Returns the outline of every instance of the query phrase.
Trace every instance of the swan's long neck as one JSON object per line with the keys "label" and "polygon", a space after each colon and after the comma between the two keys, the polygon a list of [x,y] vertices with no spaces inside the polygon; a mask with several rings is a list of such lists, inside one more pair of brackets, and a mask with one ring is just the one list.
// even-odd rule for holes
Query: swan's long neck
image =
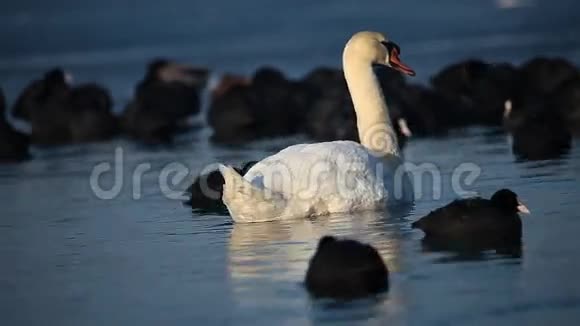
{"label": "swan's long neck", "polygon": [[388,112],[388,108],[381,88],[377,78],[373,71],[371,63],[361,59],[349,53],[347,47],[343,55],[343,64],[344,74],[353,103],[356,114],[358,133],[361,144],[370,151],[379,156],[395,155],[399,155],[397,140]]}

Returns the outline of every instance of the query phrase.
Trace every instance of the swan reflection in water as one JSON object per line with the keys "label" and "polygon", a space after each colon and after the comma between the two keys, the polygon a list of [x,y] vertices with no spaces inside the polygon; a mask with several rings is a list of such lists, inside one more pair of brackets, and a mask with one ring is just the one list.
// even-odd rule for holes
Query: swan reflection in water
{"label": "swan reflection in water", "polygon": [[230,237],[229,248],[229,267],[232,278],[237,279],[260,277],[272,273],[268,276],[280,280],[301,280],[307,268],[309,260],[315,252],[316,246],[320,238],[325,235],[332,235],[356,239],[373,245],[381,254],[390,271],[397,272],[399,265],[398,257],[399,247],[397,222],[403,222],[391,219],[387,211],[379,212],[370,211],[353,214],[335,214],[314,219],[301,219],[289,221],[278,221],[262,223],[246,223],[234,224]]}
{"label": "swan reflection in water", "polygon": [[[392,217],[388,211],[370,211],[353,214],[336,214],[319,217],[314,220],[301,219],[290,221],[278,221],[262,223],[246,223],[234,224],[230,237],[228,254],[229,256],[228,267],[232,291],[236,302],[241,306],[254,305],[287,305],[289,300],[301,305],[307,304],[307,293],[302,285],[309,261],[315,252],[318,241],[323,235],[332,235],[354,239],[370,244],[378,250],[388,267],[391,277],[401,270],[401,226],[405,223],[405,219]],[[380,311],[397,311],[402,305],[402,298],[396,289],[392,288],[385,297],[389,300],[379,300]],[[246,296],[251,293],[252,299]]]}

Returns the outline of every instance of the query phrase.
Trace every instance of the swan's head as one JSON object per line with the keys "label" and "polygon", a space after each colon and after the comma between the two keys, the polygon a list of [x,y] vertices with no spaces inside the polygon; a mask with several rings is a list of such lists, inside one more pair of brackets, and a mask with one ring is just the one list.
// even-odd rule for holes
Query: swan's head
{"label": "swan's head", "polygon": [[367,31],[363,31],[353,35],[346,45],[343,56],[345,60],[349,57],[356,57],[356,59],[375,65],[387,66],[408,75],[413,76],[415,75],[415,71],[403,63],[400,59],[401,52],[399,46],[395,43],[388,40],[382,33]]}

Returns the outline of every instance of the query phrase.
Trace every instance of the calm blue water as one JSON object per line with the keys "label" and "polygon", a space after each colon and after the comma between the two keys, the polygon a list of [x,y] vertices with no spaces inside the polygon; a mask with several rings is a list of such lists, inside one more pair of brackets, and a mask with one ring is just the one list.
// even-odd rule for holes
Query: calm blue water
{"label": "calm blue water", "polygon": [[[195,173],[208,163],[219,161],[233,163],[262,157],[303,139],[286,139],[255,143],[236,149],[213,147],[208,143],[209,129],[183,136],[173,148],[146,148],[121,140],[110,143],[48,150],[34,149],[34,161],[0,167],[0,324],[5,325],[244,325],[362,324],[371,325],[544,325],[548,324],[571,325],[580,322],[580,241],[576,235],[580,227],[580,145],[576,143],[570,156],[558,161],[515,163],[506,136],[489,130],[469,130],[445,139],[411,141],[404,152],[410,162],[434,164],[441,172],[443,182],[441,198],[433,199],[426,183],[424,195],[411,212],[371,213],[323,217],[313,221],[233,225],[228,216],[198,216],[178,201],[167,197],[159,182],[160,171],[170,163],[181,163]],[[63,64],[77,76],[77,80],[102,82],[112,90],[119,108],[130,98],[134,82],[141,77],[144,63],[154,55],[164,55],[211,67],[218,74],[225,71],[248,73],[261,64],[276,64],[295,77],[320,64],[339,66],[342,44],[353,31],[365,28],[385,31],[401,45],[406,61],[418,71],[420,82],[449,62],[472,56],[518,62],[537,54],[560,55],[580,63],[580,23],[576,1],[527,1],[519,8],[499,9],[496,1],[368,1],[366,6],[349,1],[290,2],[168,1],[94,1],[86,3],[71,0],[40,3],[26,0],[0,6],[0,82],[11,100],[29,80],[53,65]],[[488,196],[500,187],[512,187],[534,213],[524,218],[524,244],[522,258],[509,258],[487,253],[477,259],[421,251],[420,232],[409,229],[409,222],[457,197],[450,187],[452,170],[466,161],[481,167],[481,176],[466,189]],[[318,239],[325,234],[347,236],[368,242],[379,248],[392,273],[390,293],[376,301],[363,301],[333,308],[310,300],[300,284]],[[90,176],[94,165],[112,161],[117,147],[123,149],[121,173],[106,173],[100,182],[103,188],[111,187],[115,178],[123,181],[118,195],[110,200],[100,200],[91,188]],[[151,164],[140,184],[132,182],[134,172],[141,164]],[[170,185],[170,189],[183,189],[182,185]]]}

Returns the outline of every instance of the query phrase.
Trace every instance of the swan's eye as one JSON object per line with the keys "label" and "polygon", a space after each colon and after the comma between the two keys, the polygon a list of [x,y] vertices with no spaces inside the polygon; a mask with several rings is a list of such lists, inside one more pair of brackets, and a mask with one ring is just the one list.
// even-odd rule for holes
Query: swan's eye
{"label": "swan's eye", "polygon": [[387,41],[382,41],[381,43],[387,49],[388,53],[388,60],[387,65],[398,71],[411,76],[415,76],[415,72],[409,67],[403,63],[400,59],[400,48],[396,43]]}
{"label": "swan's eye", "polygon": [[381,43],[387,50],[390,55],[393,51],[394,50],[398,53],[396,54],[401,54],[400,48],[396,43],[389,41],[381,41]]}

